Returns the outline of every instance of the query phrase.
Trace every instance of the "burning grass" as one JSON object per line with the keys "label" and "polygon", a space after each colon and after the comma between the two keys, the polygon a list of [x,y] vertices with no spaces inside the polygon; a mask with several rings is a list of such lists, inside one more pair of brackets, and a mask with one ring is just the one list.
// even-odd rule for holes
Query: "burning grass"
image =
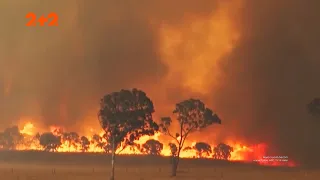
{"label": "burning grass", "polygon": [[[54,152],[77,152],[88,153],[92,152],[99,153],[106,153],[108,144],[105,138],[103,138],[103,133],[85,136],[81,136],[74,132],[65,132],[61,127],[50,127],[47,133],[51,133],[59,140],[57,144],[51,147]],[[40,144],[40,138],[43,133],[36,132],[36,127],[30,122],[24,125],[20,130],[18,127],[7,128],[4,132],[0,134],[0,150],[13,150],[24,151],[28,150],[39,151],[50,150]],[[266,159],[263,157],[267,157],[267,148],[266,144],[262,144],[247,146],[240,143],[228,143],[232,148],[232,150],[227,158],[228,160],[233,161],[251,162],[256,161],[254,162],[261,165],[278,166],[295,166],[295,163],[286,158],[275,159],[273,158]],[[121,154],[126,154],[145,155],[151,152],[142,149],[148,140],[155,140],[162,144],[161,149],[158,148],[160,156],[171,156],[171,151],[169,146],[169,142],[163,142],[160,140],[161,134],[158,133],[153,136],[142,136],[135,144],[135,145],[124,148]],[[214,144],[207,144],[211,147],[210,151],[203,152],[203,150],[198,150],[195,148],[197,142],[187,142],[187,148],[181,154],[181,158],[200,158],[215,159],[216,152],[215,150],[218,146]]]}

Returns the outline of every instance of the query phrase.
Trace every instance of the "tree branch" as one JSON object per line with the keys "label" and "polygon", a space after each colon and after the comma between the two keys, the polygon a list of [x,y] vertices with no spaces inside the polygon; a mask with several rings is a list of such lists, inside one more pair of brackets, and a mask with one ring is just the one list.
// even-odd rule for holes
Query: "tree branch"
{"label": "tree branch", "polygon": [[123,146],[121,150],[117,152],[116,153],[116,154],[120,154],[127,146]]}
{"label": "tree branch", "polygon": [[187,131],[186,132],[183,139],[182,146],[183,146],[186,139],[188,135],[191,131],[192,129],[193,131],[194,126],[193,126]]}
{"label": "tree branch", "polygon": [[168,128],[167,131],[168,136],[172,137],[177,143],[178,145],[179,143],[178,139],[171,134]]}

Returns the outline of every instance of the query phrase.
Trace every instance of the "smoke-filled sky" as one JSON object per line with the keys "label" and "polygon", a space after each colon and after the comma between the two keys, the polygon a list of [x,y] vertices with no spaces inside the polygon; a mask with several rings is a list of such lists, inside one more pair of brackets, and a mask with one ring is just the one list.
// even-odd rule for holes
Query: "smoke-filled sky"
{"label": "smoke-filled sky", "polygon": [[[2,23],[0,30],[0,123],[1,129],[20,122],[24,118],[37,120],[42,126],[61,125],[70,128],[84,129],[90,125],[97,125],[96,112],[100,99],[104,94],[124,88],[136,87],[145,90],[154,102],[158,116],[168,115],[176,102],[191,97],[200,98],[222,117],[223,125],[211,128],[204,132],[221,139],[236,137],[253,143],[266,142],[282,155],[292,157],[305,164],[317,164],[319,159],[320,143],[317,119],[308,115],[305,105],[315,97],[320,96],[320,45],[320,1],[316,0],[197,0],[148,0],[124,1],[105,0],[86,1],[82,0],[54,1],[30,0],[1,0],[0,5],[0,19]],[[25,16],[30,11],[38,15],[56,12],[59,16],[59,27],[26,27],[27,20]]]}

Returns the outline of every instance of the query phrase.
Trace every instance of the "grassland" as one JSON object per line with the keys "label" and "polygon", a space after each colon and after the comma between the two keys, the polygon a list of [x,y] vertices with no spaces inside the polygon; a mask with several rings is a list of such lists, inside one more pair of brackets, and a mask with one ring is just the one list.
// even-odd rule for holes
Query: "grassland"
{"label": "grassland", "polygon": [[[296,180],[320,180],[320,171],[316,169],[309,170],[300,168],[272,168],[262,167],[250,164],[223,162],[196,159],[188,160],[182,159],[177,178],[170,178],[170,167],[169,158],[145,156],[117,156],[116,180],[207,180]],[[0,154],[0,180],[108,180],[110,168],[110,156],[104,154],[80,153],[65,153],[27,152],[16,152],[2,151]]]}

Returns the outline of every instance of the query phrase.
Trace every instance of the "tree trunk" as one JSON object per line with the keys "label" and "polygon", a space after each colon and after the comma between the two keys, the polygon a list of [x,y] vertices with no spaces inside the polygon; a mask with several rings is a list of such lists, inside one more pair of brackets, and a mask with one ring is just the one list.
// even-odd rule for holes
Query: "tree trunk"
{"label": "tree trunk", "polygon": [[178,158],[180,157],[174,156],[172,158],[172,169],[171,176],[175,177],[177,173],[177,170],[179,161]]}
{"label": "tree trunk", "polygon": [[115,140],[113,136],[112,141],[112,152],[111,167],[111,175],[110,180],[114,180],[115,178],[114,179],[115,164]]}
{"label": "tree trunk", "polygon": [[179,146],[177,154],[173,156],[172,170],[172,174],[170,174],[174,177],[176,176],[179,163],[180,158],[180,154],[182,147],[181,141],[179,144]]}

